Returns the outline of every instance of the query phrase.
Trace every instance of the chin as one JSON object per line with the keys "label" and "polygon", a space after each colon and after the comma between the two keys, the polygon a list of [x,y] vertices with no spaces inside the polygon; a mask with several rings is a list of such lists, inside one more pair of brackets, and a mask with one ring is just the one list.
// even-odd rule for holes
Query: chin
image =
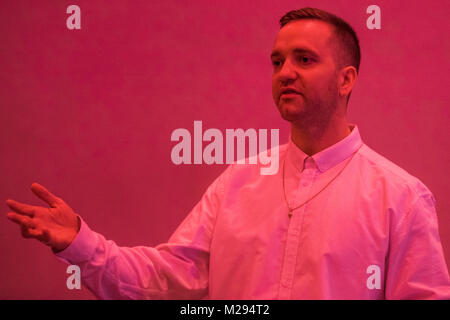
{"label": "chin", "polygon": [[300,106],[287,103],[282,103],[277,106],[278,109],[282,118],[287,121],[292,122],[293,122],[299,119],[304,113],[303,106]]}

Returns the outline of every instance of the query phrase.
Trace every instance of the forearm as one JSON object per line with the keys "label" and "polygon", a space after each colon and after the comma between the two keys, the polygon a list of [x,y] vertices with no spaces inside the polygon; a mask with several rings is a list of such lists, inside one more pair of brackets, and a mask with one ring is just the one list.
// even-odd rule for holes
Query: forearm
{"label": "forearm", "polygon": [[101,235],[92,231],[82,219],[80,231],[72,244],[64,250],[55,255],[67,263],[79,265],[81,272],[82,283],[87,287],[100,299],[197,299],[207,295],[208,281],[208,269],[209,253],[201,249],[173,243],[163,244],[154,248],[148,247],[120,247],[113,241],[107,240]]}

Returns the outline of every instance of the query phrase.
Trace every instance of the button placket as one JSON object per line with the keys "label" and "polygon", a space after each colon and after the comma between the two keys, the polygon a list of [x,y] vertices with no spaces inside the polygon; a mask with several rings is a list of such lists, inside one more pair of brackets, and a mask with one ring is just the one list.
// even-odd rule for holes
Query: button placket
{"label": "button placket", "polygon": [[[302,220],[304,219],[305,209],[304,207],[296,210],[295,214],[290,217],[287,233],[283,261],[281,271],[281,275],[279,289],[279,299],[290,299],[294,278],[297,260],[298,250],[300,243],[300,239]],[[311,162],[307,162],[298,182],[293,202],[303,201],[309,195],[311,187],[312,186],[316,171],[315,164],[311,158]]]}
{"label": "button placket", "polygon": [[279,292],[279,299],[290,299],[296,265],[300,235],[300,226],[303,214],[303,208],[300,208],[298,214],[292,216],[289,221],[288,229],[286,238],[285,253],[282,265]]}
{"label": "button placket", "polygon": [[310,196],[311,188],[313,184],[316,172],[316,168],[314,167],[314,163],[308,163],[308,161],[301,175],[297,190],[297,193],[295,197],[295,202],[294,206],[298,203],[299,203],[303,202],[306,198]]}

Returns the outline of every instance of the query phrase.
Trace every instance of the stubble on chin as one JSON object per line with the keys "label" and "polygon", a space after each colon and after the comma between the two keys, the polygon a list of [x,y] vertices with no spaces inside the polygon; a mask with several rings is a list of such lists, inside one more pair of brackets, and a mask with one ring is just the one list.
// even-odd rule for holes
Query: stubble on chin
{"label": "stubble on chin", "polygon": [[[287,121],[292,123],[297,121],[299,119],[304,117],[306,112],[305,107],[306,103],[304,95],[295,99],[283,99],[279,98],[277,106],[279,112],[282,118]],[[298,100],[302,99],[302,101]]]}
{"label": "stubble on chin", "polygon": [[282,105],[280,111],[283,118],[288,121],[294,126],[308,134],[310,136],[318,139],[322,136],[329,126],[331,119],[336,112],[337,104],[337,95],[332,91],[336,88],[331,84],[326,95],[323,97],[317,97],[309,99],[303,99],[302,105],[296,108],[294,113],[287,108],[283,112]]}

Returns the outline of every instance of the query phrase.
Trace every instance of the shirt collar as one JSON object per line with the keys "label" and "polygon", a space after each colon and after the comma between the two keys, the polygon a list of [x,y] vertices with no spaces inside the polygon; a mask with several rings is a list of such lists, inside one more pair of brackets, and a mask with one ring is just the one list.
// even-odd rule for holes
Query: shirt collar
{"label": "shirt collar", "polygon": [[290,134],[289,137],[289,141],[288,145],[287,156],[292,165],[300,171],[302,171],[305,167],[306,162],[312,160],[321,172],[324,172],[346,159],[359,149],[363,142],[362,141],[358,128],[355,124],[350,124],[349,127],[351,131],[350,134],[343,139],[331,146],[311,156],[309,156],[293,143]]}

